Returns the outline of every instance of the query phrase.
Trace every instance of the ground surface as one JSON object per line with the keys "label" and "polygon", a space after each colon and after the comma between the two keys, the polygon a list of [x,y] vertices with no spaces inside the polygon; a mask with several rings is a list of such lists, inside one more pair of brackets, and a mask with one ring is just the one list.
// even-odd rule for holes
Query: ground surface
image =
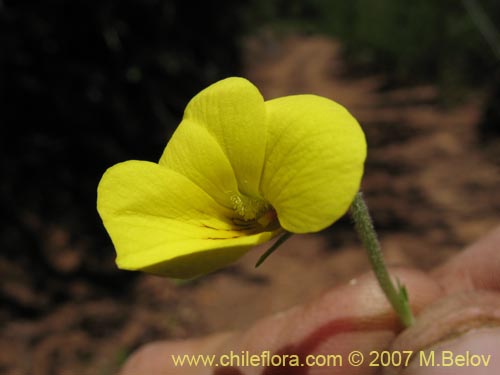
{"label": "ground surface", "polygon": [[[383,77],[352,78],[340,60],[337,43],[322,37],[293,37],[282,40],[254,40],[249,44],[247,76],[260,88],[266,98],[298,93],[313,93],[331,98],[346,106],[359,120],[367,134],[369,153],[363,185],[365,196],[376,222],[388,263],[410,265],[426,270],[446,259],[497,225],[500,219],[499,168],[486,148],[477,142],[476,127],[482,104],[482,95],[472,96],[464,104],[452,109],[442,109],[436,103],[436,91],[432,86],[381,90]],[[348,221],[342,220],[320,235],[295,236],[257,270],[252,267],[262,250],[256,249],[233,267],[187,285],[175,285],[172,281],[145,275],[137,278],[127,292],[116,298],[100,297],[98,292],[90,293],[93,286],[87,279],[74,286],[75,300],[53,306],[46,314],[34,320],[15,318],[3,323],[0,339],[0,374],[86,374],[99,375],[113,374],[129,353],[142,344],[156,339],[193,337],[216,331],[242,328],[263,316],[314,298],[333,286],[347,282],[358,274],[368,270],[367,260]],[[17,298],[44,298],[27,294],[23,297],[23,289],[18,289]]]}

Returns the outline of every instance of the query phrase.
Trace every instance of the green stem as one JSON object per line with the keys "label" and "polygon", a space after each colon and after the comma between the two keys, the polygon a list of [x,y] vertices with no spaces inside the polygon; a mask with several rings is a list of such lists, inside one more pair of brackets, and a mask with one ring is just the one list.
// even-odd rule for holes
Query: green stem
{"label": "green stem", "polygon": [[293,235],[293,233],[287,232],[285,232],[261,257],[260,257],[255,266],[256,268],[260,266],[266,259],[269,255],[270,255],[276,250],[287,240]]}
{"label": "green stem", "polygon": [[350,214],[354,221],[355,227],[367,252],[373,269],[380,286],[394,309],[398,315],[403,324],[407,327],[413,324],[414,318],[408,300],[408,296],[405,287],[398,283],[398,288],[395,287],[387,270],[383,257],[380,245],[367,207],[362,197],[362,193],[358,192],[350,208]]}

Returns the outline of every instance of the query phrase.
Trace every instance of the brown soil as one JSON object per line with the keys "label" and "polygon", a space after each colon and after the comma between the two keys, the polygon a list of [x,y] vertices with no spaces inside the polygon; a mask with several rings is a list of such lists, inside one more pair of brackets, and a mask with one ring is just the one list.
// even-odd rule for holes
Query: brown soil
{"label": "brown soil", "polygon": [[[247,75],[268,98],[298,93],[313,93],[331,98],[346,106],[358,119],[365,130],[370,148],[363,185],[365,196],[380,233],[381,242],[389,264],[404,264],[426,270],[448,258],[498,224],[500,205],[498,165],[477,140],[476,127],[481,111],[482,95],[471,96],[467,102],[453,109],[444,109],[437,104],[435,87],[425,86],[381,91],[383,77],[350,78],[339,57],[339,47],[334,41],[320,37],[292,37],[279,41],[272,39],[249,41]],[[140,345],[156,339],[193,337],[217,331],[243,328],[260,317],[315,298],[323,292],[368,270],[367,260],[348,220],[344,219],[320,235],[294,236],[258,269],[252,267],[264,248],[254,250],[234,266],[191,283],[180,285],[168,280],[146,275],[139,276],[124,296],[116,299],[105,298],[88,291],[94,287],[89,279],[73,285],[75,300],[55,306],[39,319],[14,318],[1,324],[0,353],[0,374],[82,374],[103,375],[115,373],[128,354]],[[28,301],[43,301],[44,296],[33,288],[12,280],[2,285],[3,292]],[[66,256],[55,258],[64,267],[72,268],[74,252],[68,251]],[[55,232],[54,243],[65,241]]]}

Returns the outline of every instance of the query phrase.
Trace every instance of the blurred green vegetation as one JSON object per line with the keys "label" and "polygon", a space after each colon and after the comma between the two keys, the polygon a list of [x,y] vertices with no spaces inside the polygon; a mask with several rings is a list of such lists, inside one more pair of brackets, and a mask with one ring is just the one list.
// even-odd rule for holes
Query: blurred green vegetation
{"label": "blurred green vegetation", "polygon": [[[492,78],[498,69],[499,63],[494,51],[483,36],[463,2],[448,0],[435,1],[431,0],[406,1],[394,0],[362,0],[340,1],[331,0],[289,1],[260,1],[260,7],[255,8],[262,18],[278,29],[298,29],[309,32],[326,34],[336,37],[342,42],[345,57],[351,67],[351,74],[382,73],[386,75],[389,83],[398,84],[434,83],[439,85],[446,100],[452,102],[464,96],[469,88],[490,83]],[[479,0],[475,2],[486,13],[492,25],[500,25],[500,2],[493,0]],[[499,38],[498,30],[494,30]]]}

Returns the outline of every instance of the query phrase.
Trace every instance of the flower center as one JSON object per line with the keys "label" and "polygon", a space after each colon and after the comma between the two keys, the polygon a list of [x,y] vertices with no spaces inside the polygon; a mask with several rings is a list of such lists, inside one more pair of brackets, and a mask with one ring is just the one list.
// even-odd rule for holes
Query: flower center
{"label": "flower center", "polygon": [[231,201],[234,209],[239,216],[245,221],[257,220],[265,213],[271,209],[270,205],[264,200],[246,196],[241,194],[233,194],[231,197]]}

